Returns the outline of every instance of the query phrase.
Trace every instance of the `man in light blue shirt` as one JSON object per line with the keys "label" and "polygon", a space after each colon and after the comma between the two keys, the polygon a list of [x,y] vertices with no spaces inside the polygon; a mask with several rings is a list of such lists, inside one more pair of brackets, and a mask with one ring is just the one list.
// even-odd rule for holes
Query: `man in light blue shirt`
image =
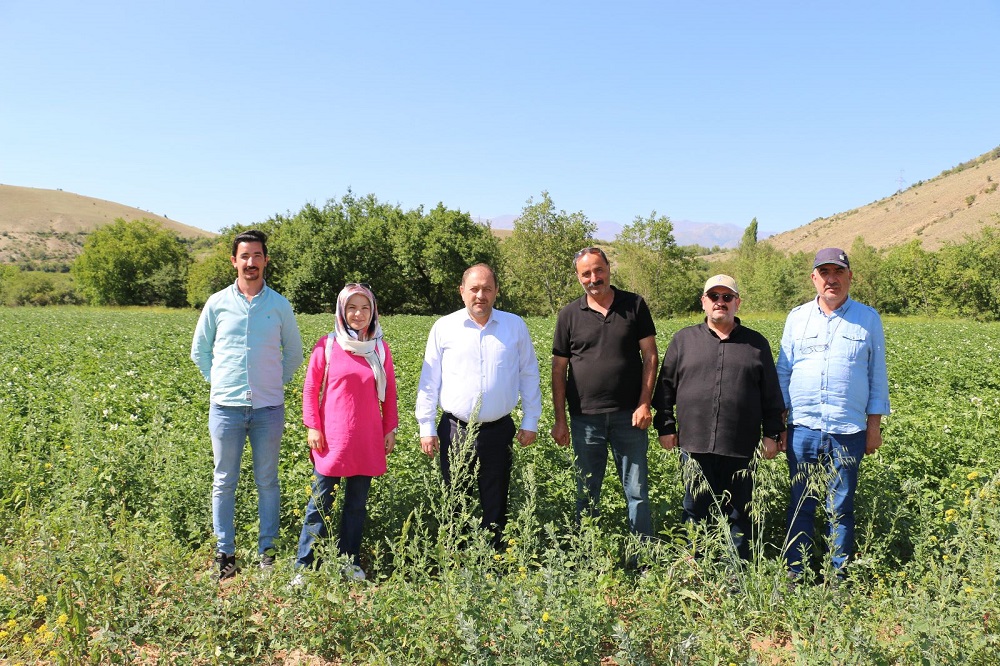
{"label": "man in light blue shirt", "polygon": [[847,254],[837,248],[825,248],[816,254],[811,278],[818,294],[816,299],[793,309],[786,319],[777,366],[779,381],[788,413],[788,428],[784,442],[791,476],[791,496],[784,556],[792,576],[802,575],[812,550],[815,510],[819,500],[814,489],[818,486],[826,488],[825,504],[829,519],[828,538],[832,565],[839,578],[854,549],[854,499],[862,456],[873,453],[882,445],[881,417],[890,413],[884,331],[877,311],[848,297],[852,274]]}
{"label": "man in light blue shirt", "polygon": [[235,283],[209,297],[200,316],[192,342],[191,356],[206,380],[211,383],[209,427],[213,447],[214,469],[212,497],[213,525],[217,541],[217,558],[220,580],[232,577],[237,572],[235,552],[235,496],[243,450],[248,438],[251,445],[254,476],[258,492],[259,537],[258,550],[261,566],[266,568],[274,565],[273,543],[278,534],[280,494],[278,475],[279,448],[284,426],[284,384],[288,383],[302,362],[302,342],[291,305],[287,299],[265,285],[264,272],[268,262],[266,237],[261,231],[252,230],[238,234],[233,241],[231,261],[238,274]]}
{"label": "man in light blue shirt", "polygon": [[[440,461],[443,478],[450,484],[454,470],[458,481],[467,484],[461,489],[471,494],[477,491],[483,512],[482,526],[492,531],[492,543],[495,549],[501,549],[503,531],[508,519],[508,498],[513,459],[513,439],[526,447],[535,441],[542,409],[537,358],[526,323],[517,315],[493,309],[499,288],[494,271],[487,264],[477,264],[466,270],[459,290],[466,307],[439,319],[429,333],[418,388],[415,413],[418,421],[422,451],[430,457],[441,451]],[[470,422],[475,422],[476,439],[469,443],[471,455],[464,458],[456,447],[465,437]],[[511,415],[520,399],[523,414],[517,430]],[[440,403],[443,413],[438,423],[437,414]]]}

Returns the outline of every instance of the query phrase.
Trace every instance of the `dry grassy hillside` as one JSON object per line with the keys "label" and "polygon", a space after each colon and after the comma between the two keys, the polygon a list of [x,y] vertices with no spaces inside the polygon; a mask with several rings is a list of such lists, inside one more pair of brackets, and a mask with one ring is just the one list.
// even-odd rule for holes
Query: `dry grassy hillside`
{"label": "dry grassy hillside", "polygon": [[764,241],[782,250],[813,252],[818,248],[831,246],[848,247],[860,235],[868,244],[878,248],[900,245],[915,238],[921,239],[924,249],[935,250],[948,241],[962,241],[967,234],[975,234],[988,225],[1000,225],[1000,147],[975,159],[944,172],[938,177],[914,185],[903,191],[860,208],[817,220],[798,228],[771,237]]}
{"label": "dry grassy hillside", "polygon": [[194,239],[216,236],[214,233],[186,225],[140,209],[112,202],[62,191],[4,185],[0,185],[0,262],[49,261],[69,261],[79,253],[86,235],[101,226],[120,218],[128,220],[149,219],[176,233],[179,237]]}

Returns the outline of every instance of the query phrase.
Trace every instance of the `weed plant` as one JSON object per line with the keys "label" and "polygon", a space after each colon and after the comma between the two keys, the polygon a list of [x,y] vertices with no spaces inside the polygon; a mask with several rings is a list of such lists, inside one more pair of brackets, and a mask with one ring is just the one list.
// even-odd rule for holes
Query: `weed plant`
{"label": "weed plant", "polygon": [[[858,500],[857,555],[840,586],[825,582],[822,559],[800,584],[789,585],[779,554],[784,540],[789,475],[784,460],[757,461],[752,559],[744,564],[733,557],[728,527],[722,520],[694,529],[681,523],[682,472],[676,452],[664,452],[650,439],[650,499],[660,538],[644,545],[628,535],[623,499],[614,474],[608,474],[599,520],[575,523],[572,455],[547,438],[553,417],[547,403],[538,444],[516,452],[510,523],[499,553],[479,525],[477,502],[442,483],[437,465],[420,452],[412,409],[430,317],[384,317],[383,326],[397,364],[402,424],[387,474],[373,483],[362,557],[368,581],[347,580],[330,542],[318,546],[327,563],[298,587],[288,586],[312,469],[301,419],[301,376],[286,388],[287,420],[281,460],[282,506],[278,565],[270,572],[255,568],[256,506],[248,453],[237,499],[237,542],[241,573],[220,585],[212,578],[211,449],[207,432],[208,388],[187,356],[197,311],[66,308],[0,310],[0,663],[107,664],[348,664],[745,664],[993,664],[1000,653],[1000,495],[998,326],[994,324],[894,319],[886,321],[893,415],[885,420],[885,447],[862,463]],[[531,319],[529,324],[542,368],[548,364],[553,319]],[[306,345],[333,327],[328,315],[299,317]],[[777,346],[783,315],[747,321]],[[660,349],[689,320],[658,321]],[[641,573],[623,566],[637,554]]]}

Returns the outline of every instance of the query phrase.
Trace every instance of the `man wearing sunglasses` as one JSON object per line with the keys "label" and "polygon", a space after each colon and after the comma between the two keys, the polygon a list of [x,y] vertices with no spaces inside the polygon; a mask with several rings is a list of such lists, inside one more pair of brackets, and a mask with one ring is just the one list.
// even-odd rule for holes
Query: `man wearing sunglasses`
{"label": "man wearing sunglasses", "polygon": [[771,349],[763,335],[742,325],[737,315],[741,299],[736,281],[728,275],[715,275],[705,282],[701,303],[706,316],[702,323],[682,329],[675,334],[668,347],[658,378],[653,403],[656,413],[654,424],[659,434],[660,445],[667,450],[680,446],[684,480],[683,516],[687,523],[707,522],[713,506],[719,506],[729,523],[731,546],[741,559],[749,560],[751,527],[750,508],[753,489],[753,459],[759,443],[763,443],[762,454],[767,460],[776,456],[784,427],[782,418],[784,406]]}
{"label": "man wearing sunglasses", "polygon": [[[811,278],[817,292],[817,298],[790,311],[785,324],[777,366],[780,384],[788,414],[788,435],[785,443],[791,481],[791,496],[784,556],[791,575],[798,578],[808,565],[813,543],[814,513],[820,498],[829,512],[827,542],[831,555],[831,564],[838,578],[845,576],[844,568],[854,550],[854,498],[862,456],[873,453],[882,445],[881,418],[890,411],[883,326],[877,311],[848,297],[852,274],[847,254],[839,248],[824,248],[816,254]],[[816,486],[825,489],[824,497],[817,497]]]}
{"label": "man wearing sunglasses", "polygon": [[[574,268],[585,295],[560,309],[553,340],[552,389],[555,424],[550,434],[560,446],[568,446],[572,442],[577,470],[577,518],[586,508],[590,516],[598,515],[600,495],[610,448],[626,499],[630,531],[644,539],[653,535],[648,493],[648,428],[652,419],[650,407],[658,362],[654,323],[648,307],[641,296],[614,288],[610,283],[610,268],[607,256],[599,247],[588,247],[574,256]],[[567,405],[570,413],[569,425],[566,416]]]}

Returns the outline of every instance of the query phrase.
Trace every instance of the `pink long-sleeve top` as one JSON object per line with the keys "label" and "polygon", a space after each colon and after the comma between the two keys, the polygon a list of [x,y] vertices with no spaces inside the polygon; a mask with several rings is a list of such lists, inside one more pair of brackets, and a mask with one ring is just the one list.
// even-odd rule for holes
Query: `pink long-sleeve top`
{"label": "pink long-sleeve top", "polygon": [[[398,426],[397,391],[392,357],[387,344],[385,350],[386,391],[384,403],[380,404],[377,396],[375,378],[371,368],[364,357],[348,353],[337,344],[333,343],[328,368],[325,358],[326,336],[322,336],[313,348],[306,371],[303,392],[303,421],[306,426],[321,431],[325,440],[325,449],[311,449],[311,458],[317,472],[326,476],[342,477],[359,475],[379,476],[387,472],[384,436]],[[328,373],[326,388],[321,400],[320,392],[324,370]]]}

